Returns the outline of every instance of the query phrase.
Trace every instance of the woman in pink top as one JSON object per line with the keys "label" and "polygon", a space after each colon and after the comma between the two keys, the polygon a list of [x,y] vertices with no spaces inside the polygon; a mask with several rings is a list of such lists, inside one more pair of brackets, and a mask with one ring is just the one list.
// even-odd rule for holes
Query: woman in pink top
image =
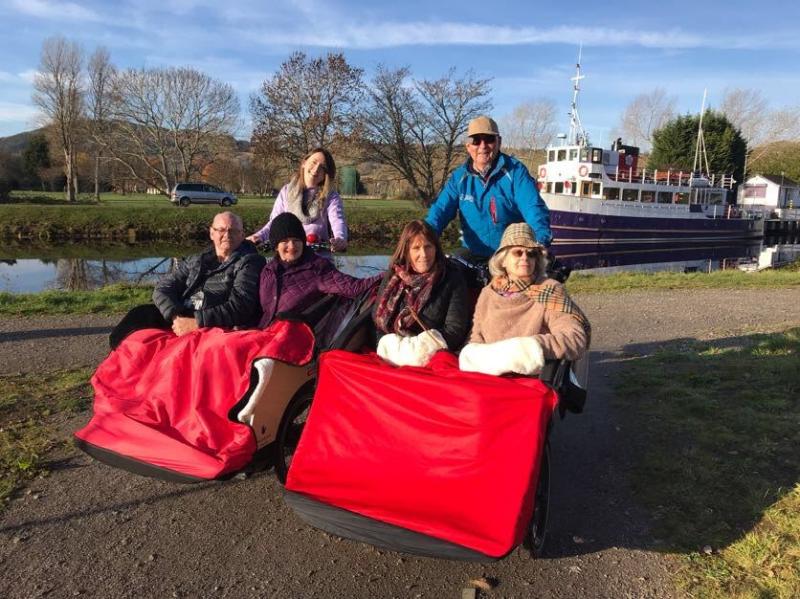
{"label": "woman in pink top", "polygon": [[267,242],[272,221],[280,214],[287,212],[295,214],[303,225],[308,241],[315,243],[330,244],[332,252],[346,250],[348,237],[342,201],[337,191],[335,182],[336,170],[334,159],[328,150],[319,147],[313,149],[305,156],[292,180],[282,188],[277,197],[268,222],[258,231],[246,238],[257,244]]}

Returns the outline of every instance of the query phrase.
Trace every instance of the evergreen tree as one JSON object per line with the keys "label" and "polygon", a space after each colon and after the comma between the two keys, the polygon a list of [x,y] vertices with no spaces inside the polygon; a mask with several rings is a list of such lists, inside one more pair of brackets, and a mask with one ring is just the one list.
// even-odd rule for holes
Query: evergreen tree
{"label": "evergreen tree", "polygon": [[31,185],[37,185],[41,184],[41,170],[51,166],[48,142],[44,134],[38,134],[31,137],[22,155],[24,173]]}
{"label": "evergreen tree", "polygon": [[[653,134],[653,148],[648,160],[648,169],[691,171],[694,161],[700,115],[684,115],[672,120]],[[709,166],[711,174],[722,174],[733,175],[737,182],[741,182],[742,178],[747,147],[746,142],[738,129],[721,113],[709,110],[705,114],[703,121],[704,136]],[[701,158],[702,170],[705,170],[705,164]]]}

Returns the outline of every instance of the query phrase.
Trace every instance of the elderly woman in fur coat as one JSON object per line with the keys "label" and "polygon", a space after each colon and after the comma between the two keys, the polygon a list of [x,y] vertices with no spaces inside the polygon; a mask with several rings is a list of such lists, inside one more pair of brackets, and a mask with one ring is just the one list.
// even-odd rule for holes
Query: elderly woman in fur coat
{"label": "elderly woman in fur coat", "polygon": [[514,223],[506,228],[499,247],[488,263],[492,280],[481,292],[475,310],[470,341],[462,350],[458,360],[461,370],[497,375],[508,373],[531,375],[539,373],[546,359],[567,359],[575,361],[581,358],[587,350],[590,342],[590,325],[582,311],[571,299],[562,285],[545,275],[546,249],[538,243],[530,226],[524,223]]}

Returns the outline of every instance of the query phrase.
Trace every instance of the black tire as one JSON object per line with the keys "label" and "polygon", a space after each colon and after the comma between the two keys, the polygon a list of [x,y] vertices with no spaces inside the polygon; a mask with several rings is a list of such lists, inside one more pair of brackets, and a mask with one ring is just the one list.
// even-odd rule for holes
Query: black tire
{"label": "black tire", "polygon": [[231,199],[229,198],[223,198],[220,203],[221,206],[225,207],[229,207],[232,203]]}
{"label": "black tire", "polygon": [[535,498],[534,511],[531,520],[527,541],[527,547],[533,556],[538,558],[543,555],[546,539],[549,511],[550,489],[550,447],[549,440],[545,440],[544,448]]}
{"label": "black tire", "polygon": [[303,431],[313,398],[313,388],[303,388],[295,395],[286,408],[277,433],[275,444],[275,470],[280,483],[285,484],[293,455]]}
{"label": "black tire", "polygon": [[189,206],[191,202],[190,198],[186,197],[182,197],[179,202],[180,206],[184,207],[188,207]]}

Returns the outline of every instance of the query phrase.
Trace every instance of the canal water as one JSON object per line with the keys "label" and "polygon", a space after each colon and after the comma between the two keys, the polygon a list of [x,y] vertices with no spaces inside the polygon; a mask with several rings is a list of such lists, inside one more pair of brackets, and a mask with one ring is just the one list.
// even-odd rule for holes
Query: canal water
{"label": "canal water", "polygon": [[[13,247],[0,252],[0,292],[27,293],[49,290],[87,290],[118,282],[152,283],[175,266],[177,258],[199,251],[197,247],[146,246],[142,245],[121,246],[85,245],[72,244],[68,246]],[[652,271],[703,272],[738,267],[753,270],[792,261],[800,256],[800,243],[765,243],[758,244],[703,247],[681,247],[593,248],[560,246],[557,250],[558,258],[576,272],[607,274],[623,271]],[[360,255],[355,251],[334,256],[335,265],[344,272],[359,277],[371,276],[386,269],[389,259],[388,252]]]}

